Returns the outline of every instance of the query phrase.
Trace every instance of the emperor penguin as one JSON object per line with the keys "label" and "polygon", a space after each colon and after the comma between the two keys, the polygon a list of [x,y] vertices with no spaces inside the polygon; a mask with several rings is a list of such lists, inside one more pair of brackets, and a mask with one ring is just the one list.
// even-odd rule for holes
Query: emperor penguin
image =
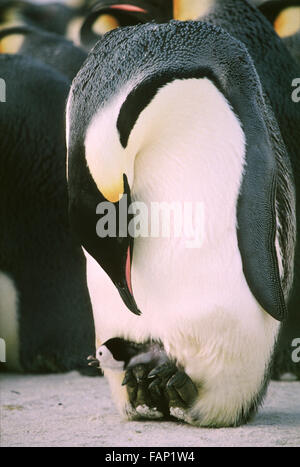
{"label": "emperor penguin", "polygon": [[87,49],[91,49],[103,34],[118,27],[128,26],[153,21],[160,23],[167,22],[172,18],[173,10],[172,0],[165,0],[162,2],[159,0],[100,0],[94,4],[89,13],[82,24],[80,32],[80,40],[82,45]]}
{"label": "emperor penguin", "polygon": [[[299,63],[293,58],[270,23],[255,6],[244,0],[193,0],[194,7],[193,16],[199,14],[201,20],[222,28],[232,36],[243,43],[247,49],[253,61],[261,82],[264,93],[272,108],[279,126],[280,132],[288,152],[292,165],[294,178],[297,189],[296,195],[297,215],[297,233],[298,239],[300,234],[300,173],[300,106],[297,99],[293,99],[295,81],[300,75]],[[293,352],[293,343],[300,335],[300,244],[298,240],[296,248],[294,267],[294,281],[288,305],[288,316],[282,327],[273,364],[272,376],[276,379],[290,375],[290,377],[300,379],[300,364],[294,362],[291,356]],[[178,9],[178,20],[186,12],[189,5],[186,0],[173,0]],[[189,16],[185,14],[184,18],[189,19]]]}
{"label": "emperor penguin", "polygon": [[65,168],[66,154],[64,123],[64,108],[70,86],[69,80],[54,69],[27,56],[0,54],[0,66],[2,82],[6,84],[5,101],[0,103],[0,218],[1,222],[0,237],[0,336],[6,343],[6,363],[2,364],[3,369],[30,372],[55,372],[79,369],[86,372],[86,357],[95,351],[95,334],[91,306],[86,281],[85,260],[78,243],[71,232],[68,217],[68,200]]}
{"label": "emperor penguin", "polygon": [[79,70],[87,55],[84,50],[62,36],[57,34],[48,32],[41,29],[26,25],[22,25],[5,28],[0,30],[0,53],[15,53],[29,56],[51,66],[64,75],[71,81],[75,76]]}
{"label": "emperor penguin", "polygon": [[[245,46],[219,27],[199,21],[172,21],[167,24],[148,24],[116,29],[106,34],[97,44],[73,82],[67,104],[66,117],[70,222],[86,252],[88,276],[98,344],[115,337],[138,343],[160,341],[169,361],[150,370],[144,397],[147,401],[141,411],[128,385],[122,386],[124,375],[104,370],[120,413],[130,419],[156,417],[158,408],[149,388],[155,380],[171,416],[196,426],[217,427],[237,426],[250,420],[262,400],[270,375],[270,366],[281,321],[286,318],[288,300],[293,283],[296,228],[295,213],[295,189],[291,163],[275,117],[252,59]],[[178,232],[169,219],[174,217],[165,208],[170,205],[185,218],[183,209],[186,204],[192,212],[189,227]],[[153,208],[161,207],[157,223],[171,222],[170,235],[144,227],[156,225]],[[105,306],[96,306],[99,297],[104,300]],[[141,389],[137,380],[137,394]]]}
{"label": "emperor penguin", "polygon": [[0,24],[7,26],[26,24],[44,29],[48,31],[63,35],[70,36],[75,24],[79,20],[83,21],[83,16],[86,8],[82,5],[76,6],[69,5],[64,2],[54,2],[38,3],[22,0],[2,0],[0,3]]}

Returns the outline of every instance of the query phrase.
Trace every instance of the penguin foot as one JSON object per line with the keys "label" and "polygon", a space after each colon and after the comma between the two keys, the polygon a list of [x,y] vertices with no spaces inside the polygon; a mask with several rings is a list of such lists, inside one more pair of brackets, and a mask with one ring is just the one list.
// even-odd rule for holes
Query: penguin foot
{"label": "penguin foot", "polygon": [[147,379],[149,372],[149,366],[145,364],[139,364],[127,370],[122,385],[126,385],[129,399],[131,406],[134,408],[138,418],[155,420],[163,418],[164,415],[161,406],[161,401],[156,396],[156,392],[152,392],[149,388],[149,380]]}
{"label": "penguin foot", "polygon": [[156,368],[149,373],[148,378],[153,379],[153,380],[149,387],[159,387],[161,392],[163,393],[168,405],[170,415],[180,420],[187,421],[187,415],[186,411],[192,406],[198,394],[197,388],[189,376],[183,371],[179,369],[171,361]]}
{"label": "penguin foot", "polygon": [[193,404],[198,394],[197,388],[189,376],[183,370],[178,368],[174,362],[168,358],[166,354],[160,350],[159,355],[152,351],[139,355],[131,360],[127,368],[122,385],[126,386],[129,402],[136,415],[135,418],[152,420],[173,417],[179,420],[188,421],[188,411]]}

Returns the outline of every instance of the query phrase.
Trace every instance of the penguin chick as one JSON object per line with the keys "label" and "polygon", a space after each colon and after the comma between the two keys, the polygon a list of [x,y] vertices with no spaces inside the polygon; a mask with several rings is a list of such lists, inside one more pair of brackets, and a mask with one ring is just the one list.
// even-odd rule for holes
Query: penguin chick
{"label": "penguin chick", "polygon": [[88,357],[89,362],[89,366],[97,366],[103,370],[108,369],[116,371],[123,371],[127,369],[130,369],[138,365],[153,365],[163,364],[167,358],[165,353],[160,345],[156,343],[154,344],[139,344],[125,340],[121,338],[112,338],[108,340],[97,349],[95,357],[91,356]]}
{"label": "penguin chick", "polygon": [[94,366],[99,365],[98,368],[105,369],[107,368],[118,371],[123,371],[127,366],[132,357],[138,354],[140,351],[145,349],[145,344],[136,344],[132,342],[125,340],[121,338],[111,338],[99,347],[96,351],[96,357],[90,356],[88,358],[89,362],[89,366]]}

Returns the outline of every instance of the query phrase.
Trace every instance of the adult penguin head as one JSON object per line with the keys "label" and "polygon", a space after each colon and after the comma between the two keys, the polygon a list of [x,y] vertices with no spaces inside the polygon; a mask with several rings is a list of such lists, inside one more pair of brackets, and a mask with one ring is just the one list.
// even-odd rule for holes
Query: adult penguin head
{"label": "adult penguin head", "polygon": [[75,18],[83,14],[81,8],[74,8],[64,4],[61,2],[52,2],[41,4],[33,3],[29,1],[19,0],[3,0],[0,4],[0,23],[7,25],[26,24],[32,26],[38,27],[45,30],[59,34],[64,35],[66,34],[70,23]]}
{"label": "adult penguin head", "polygon": [[93,7],[83,23],[81,28],[80,35],[81,44],[87,48],[91,48],[99,39],[103,34],[118,27],[131,26],[141,23],[145,23],[153,21],[160,23],[168,21],[172,18],[172,0],[165,0],[162,2],[159,0],[100,0]]}
{"label": "adult penguin head", "polygon": [[80,68],[86,57],[86,52],[61,35],[49,32],[42,29],[26,25],[21,25],[0,29],[0,53],[5,53],[26,55],[39,60],[51,66],[72,80]]}
{"label": "adult penguin head", "polygon": [[[131,196],[129,183],[131,177],[125,167],[121,170],[113,156],[110,160],[110,164],[106,166],[110,173],[105,172],[104,177],[96,183],[91,175],[85,159],[87,139],[84,134],[85,130],[84,120],[80,126],[71,124],[76,120],[76,108],[70,108],[71,94],[67,108],[67,135],[68,157],[69,201],[69,212],[71,226],[85,250],[95,259],[108,275],[118,290],[123,301],[130,311],[137,315],[141,314],[135,301],[131,281],[131,265],[133,254],[133,237],[129,235],[128,226],[132,216],[128,215],[128,210],[131,203]],[[90,128],[89,147],[89,154],[98,154],[92,150],[97,148],[97,138],[98,130],[93,124]],[[103,147],[103,154],[110,155]]]}

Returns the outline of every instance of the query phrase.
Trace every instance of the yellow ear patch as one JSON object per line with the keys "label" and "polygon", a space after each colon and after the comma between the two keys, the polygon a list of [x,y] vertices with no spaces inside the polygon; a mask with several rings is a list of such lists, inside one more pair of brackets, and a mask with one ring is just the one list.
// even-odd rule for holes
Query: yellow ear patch
{"label": "yellow ear patch", "polygon": [[120,178],[120,180],[110,185],[106,185],[105,183],[98,184],[100,183],[96,182],[98,188],[101,193],[105,198],[107,200],[110,202],[114,203],[119,202],[120,198],[123,196],[124,192],[124,187],[123,178]]}
{"label": "yellow ear patch", "polygon": [[24,35],[20,34],[11,34],[13,35],[8,35],[2,39],[0,41],[0,53],[14,54],[18,53],[22,46],[25,38]]}
{"label": "yellow ear patch", "polygon": [[290,36],[296,33],[300,30],[300,7],[291,7],[282,11],[276,19],[274,23],[274,27],[277,33],[281,37],[285,37]]}
{"label": "yellow ear patch", "polygon": [[110,31],[119,27],[119,23],[114,16],[106,14],[105,15],[101,15],[94,23],[92,29],[95,34],[102,35]]}
{"label": "yellow ear patch", "polygon": [[208,14],[214,5],[215,1],[213,0],[173,0],[173,15],[174,19],[183,21],[190,20],[195,20],[199,18]]}
{"label": "yellow ear patch", "polygon": [[81,45],[80,42],[80,30],[84,20],[84,17],[76,17],[70,21],[67,27],[66,36],[69,40],[72,40],[77,46]]}

